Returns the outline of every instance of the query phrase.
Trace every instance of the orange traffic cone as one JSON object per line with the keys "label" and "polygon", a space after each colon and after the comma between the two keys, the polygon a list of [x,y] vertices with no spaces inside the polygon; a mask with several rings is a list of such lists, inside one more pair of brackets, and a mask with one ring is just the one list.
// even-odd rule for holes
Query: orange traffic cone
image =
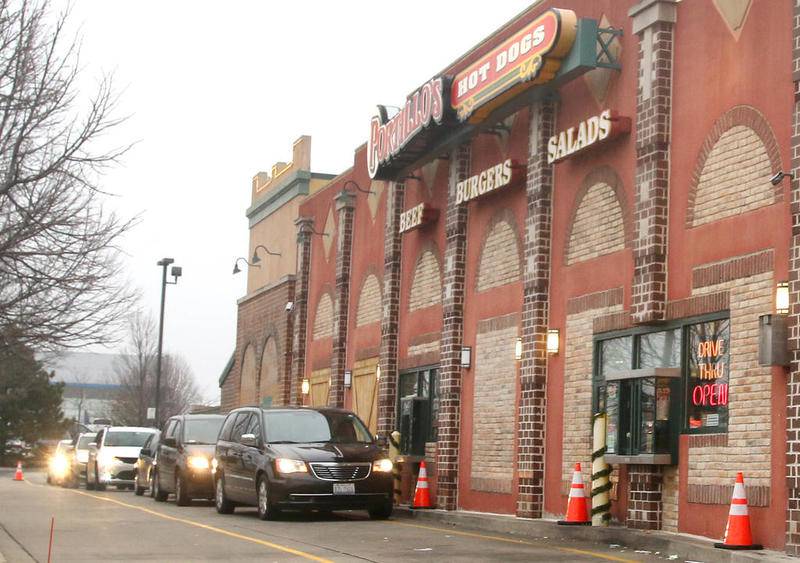
{"label": "orange traffic cone", "polygon": [[587,526],[591,524],[581,471],[580,463],[576,463],[574,469],[573,478],[570,490],[567,509],[566,520],[556,522],[560,525]]}
{"label": "orange traffic cone", "polygon": [[418,478],[416,486],[414,499],[412,508],[432,508],[430,499],[429,486],[425,461],[421,461]]}
{"label": "orange traffic cone", "polygon": [[753,544],[748,508],[742,472],[738,472],[735,483],[730,507],[728,520],[724,537],[723,542],[713,544],[717,548],[736,550],[761,550],[764,546],[757,544]]}
{"label": "orange traffic cone", "polygon": [[17,466],[14,477],[13,481],[23,481],[24,479],[22,469],[21,461],[18,461]]}

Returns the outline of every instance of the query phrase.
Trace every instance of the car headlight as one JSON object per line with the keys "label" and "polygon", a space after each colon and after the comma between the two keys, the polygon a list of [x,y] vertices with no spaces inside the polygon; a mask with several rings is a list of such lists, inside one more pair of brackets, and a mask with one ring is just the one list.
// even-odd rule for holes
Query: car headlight
{"label": "car headlight", "polygon": [[51,469],[53,474],[54,474],[58,477],[62,477],[66,474],[68,467],[68,462],[67,458],[63,454],[59,454],[51,459],[50,464]]}
{"label": "car headlight", "polygon": [[282,458],[275,459],[276,470],[280,473],[285,474],[308,472],[305,462],[297,460]]}
{"label": "car headlight", "polygon": [[385,458],[383,459],[377,460],[373,462],[373,466],[372,468],[373,472],[391,472],[393,468],[393,462],[389,459]]}
{"label": "car headlight", "polygon": [[97,458],[101,465],[108,465],[112,464],[116,461],[113,453],[105,450],[104,450],[99,453]]}
{"label": "car headlight", "polygon": [[187,461],[189,467],[193,469],[205,470],[210,468],[209,462],[207,457],[201,456],[190,456]]}

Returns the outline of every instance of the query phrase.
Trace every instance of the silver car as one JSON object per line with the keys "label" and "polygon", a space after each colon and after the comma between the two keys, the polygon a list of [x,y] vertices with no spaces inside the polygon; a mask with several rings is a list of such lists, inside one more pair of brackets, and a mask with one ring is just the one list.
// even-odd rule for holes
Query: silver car
{"label": "silver car", "polygon": [[106,486],[113,485],[120,489],[128,488],[133,490],[135,481],[134,467],[138,459],[141,449],[145,443],[157,430],[153,428],[137,427],[109,427],[98,431],[95,441],[89,444],[89,453],[87,463],[87,489],[105,490]]}

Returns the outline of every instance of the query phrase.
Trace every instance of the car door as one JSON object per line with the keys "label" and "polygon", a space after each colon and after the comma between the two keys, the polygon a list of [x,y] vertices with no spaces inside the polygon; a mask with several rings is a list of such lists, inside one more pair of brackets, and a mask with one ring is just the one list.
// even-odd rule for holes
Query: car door
{"label": "car door", "polygon": [[256,438],[256,446],[249,446],[241,443],[242,461],[242,478],[241,483],[244,488],[243,493],[247,501],[256,504],[257,499],[256,476],[261,455],[262,434],[261,429],[261,417],[259,413],[252,413],[243,434],[253,434]]}
{"label": "car door", "polygon": [[243,465],[243,451],[244,447],[241,443],[241,437],[244,433],[250,421],[251,413],[248,411],[243,411],[238,414],[232,430],[226,461],[226,467],[225,471],[226,481],[226,487],[230,497],[241,502],[248,502],[248,485],[250,481],[245,473]]}
{"label": "car door", "polygon": [[167,424],[165,435],[159,446],[158,468],[159,480],[159,485],[163,491],[172,491],[174,483],[174,470],[177,454],[177,444],[176,437],[180,422],[176,419],[170,419]]}

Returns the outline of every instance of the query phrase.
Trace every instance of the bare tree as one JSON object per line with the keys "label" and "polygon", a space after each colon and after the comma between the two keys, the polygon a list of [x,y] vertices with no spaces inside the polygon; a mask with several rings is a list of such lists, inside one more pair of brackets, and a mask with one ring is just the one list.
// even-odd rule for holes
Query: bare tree
{"label": "bare tree", "polygon": [[[116,422],[134,425],[147,425],[147,408],[154,406],[155,402],[157,335],[155,324],[152,318],[141,313],[130,316],[128,330],[128,344],[115,368],[117,380],[121,388],[109,414]],[[198,400],[199,394],[193,375],[186,361],[179,355],[166,354],[163,358],[162,365],[160,423],[169,417],[187,411],[192,404]]]}
{"label": "bare tree", "polygon": [[102,171],[124,153],[127,147],[109,150],[98,147],[102,137],[122,122],[113,116],[117,100],[109,76],[101,79],[93,96],[87,99],[79,92],[79,57],[77,40],[64,36],[69,13],[52,14],[48,0],[0,0],[0,329],[13,327],[22,342],[41,350],[113,341],[117,323],[128,309],[134,296],[122,280],[118,246],[119,239],[134,223],[105,210],[99,181]]}

